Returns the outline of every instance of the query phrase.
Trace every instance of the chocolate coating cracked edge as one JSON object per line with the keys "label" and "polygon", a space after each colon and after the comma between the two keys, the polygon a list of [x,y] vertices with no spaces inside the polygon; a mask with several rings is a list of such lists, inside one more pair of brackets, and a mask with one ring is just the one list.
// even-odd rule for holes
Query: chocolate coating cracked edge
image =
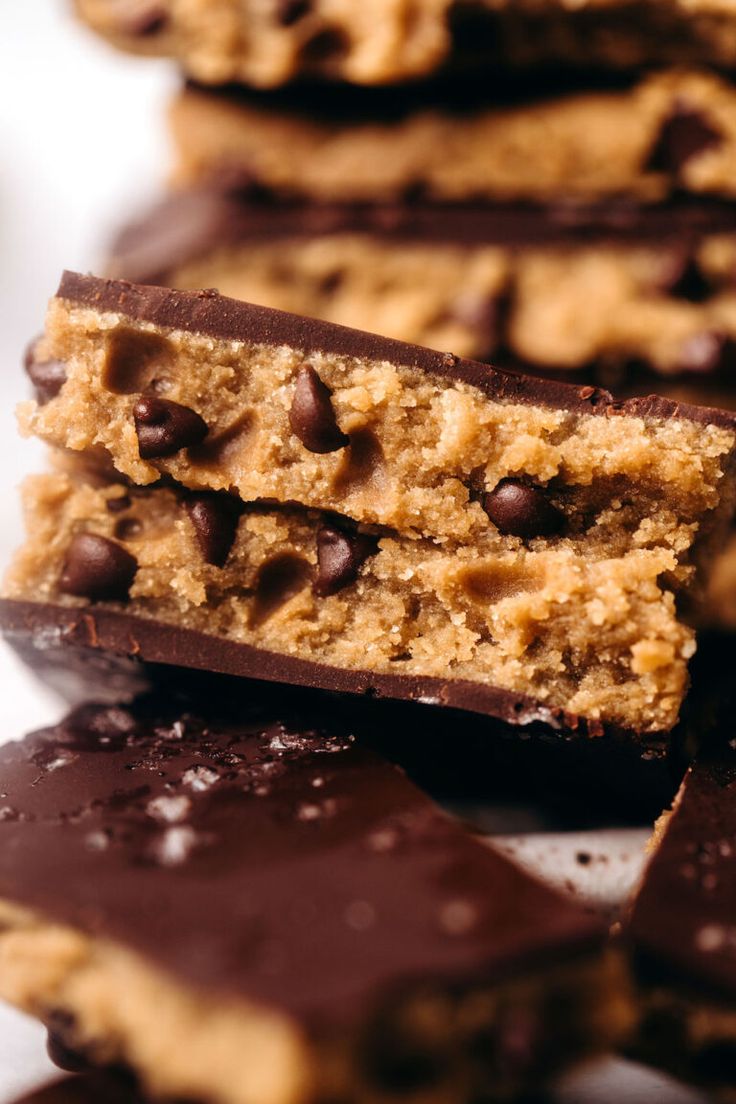
{"label": "chocolate coating cracked edge", "polygon": [[72,646],[105,656],[125,657],[146,663],[176,666],[243,678],[315,688],[345,694],[419,702],[492,717],[514,726],[543,725],[563,736],[637,739],[654,748],[666,741],[667,734],[640,733],[542,705],[530,697],[493,686],[483,686],[465,680],[422,677],[340,668],[272,652],[115,610],[90,606],[80,608],[10,599],[0,599],[0,631],[25,660],[37,668],[54,653],[52,665],[64,666],[65,648]]}
{"label": "chocolate coating cracked edge", "polygon": [[736,997],[736,958],[733,952],[734,919],[736,915],[736,881],[732,875],[736,850],[736,752],[728,743],[707,748],[686,774],[672,812],[646,872],[631,911],[627,927],[628,938],[637,955],[642,978],[651,982],[678,980],[704,997],[709,994],[732,1003]]}
{"label": "chocolate coating cracked edge", "polygon": [[736,429],[736,413],[678,403],[655,395],[618,401],[607,391],[589,386],[582,387],[502,371],[492,366],[352,329],[226,298],[212,290],[186,292],[89,276],[67,271],[63,274],[56,298],[103,312],[109,311],[163,328],[199,333],[221,340],[242,341],[274,346],[288,345],[305,353],[324,353],[389,362],[476,387],[494,401],[551,407],[577,413],[613,416],[676,418]]}
{"label": "chocolate coating cracked edge", "polygon": [[[123,944],[195,990],[283,1011],[316,1040],[363,1024],[419,984],[481,987],[602,948],[606,931],[599,919],[548,889],[460,828],[394,766],[361,745],[324,709],[283,706],[255,691],[236,717],[203,720],[149,699],[130,708],[83,706],[59,724],[0,749],[6,811],[0,823],[0,897],[97,937]],[[149,907],[163,899],[167,908]]]}

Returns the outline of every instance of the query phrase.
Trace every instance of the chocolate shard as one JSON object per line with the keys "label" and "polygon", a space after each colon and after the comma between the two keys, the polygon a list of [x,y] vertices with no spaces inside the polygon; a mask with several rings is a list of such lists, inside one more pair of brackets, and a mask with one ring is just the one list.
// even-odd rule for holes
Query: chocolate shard
{"label": "chocolate shard", "polygon": [[24,357],[24,368],[34,388],[36,397],[40,405],[44,405],[58,395],[67,378],[66,366],[58,360],[38,359],[38,345],[41,338],[37,338],[29,344]]}
{"label": "chocolate shard", "polygon": [[676,102],[671,113],[665,120],[645,163],[645,168],[649,171],[666,173],[678,176],[691,159],[721,144],[724,136],[708,120],[701,111],[682,102]]}
{"label": "chocolate shard", "polygon": [[63,593],[95,600],[127,600],[138,566],[136,558],[120,545],[110,539],[91,533],[82,533],[74,537],[69,547],[59,583],[59,588]]}
{"label": "chocolate shard", "polygon": [[483,495],[482,504],[485,511],[501,533],[528,539],[538,537],[555,535],[560,532],[565,520],[564,514],[550,502],[547,494],[543,489],[512,478],[502,479],[493,491]]}
{"label": "chocolate shard", "polygon": [[218,567],[224,566],[232,547],[244,506],[241,500],[235,496],[227,493],[207,492],[188,496],[185,501],[186,510],[192,525],[205,562]]}
{"label": "chocolate shard", "polygon": [[334,594],[356,581],[361,565],[377,550],[377,538],[365,534],[348,532],[335,526],[324,526],[317,534],[318,573],[312,588],[316,594],[324,597]]}
{"label": "chocolate shard", "polygon": [[[245,1086],[272,1071],[274,1055],[289,1067],[284,1089],[270,1094],[274,1104],[325,1099],[328,1083],[338,1099],[352,1099],[357,1084],[399,1091],[405,1078],[424,1090],[461,1075],[472,1098],[513,1099],[545,1074],[611,1042],[628,1022],[625,991],[616,963],[605,952],[605,925],[573,902],[552,892],[449,818],[394,765],[356,739],[329,702],[255,688],[232,712],[202,716],[149,697],[129,706],[83,706],[58,725],[0,749],[5,804],[14,814],[0,818],[0,899],[32,913],[36,932],[55,924],[71,929],[91,948],[82,970],[97,969],[100,984],[126,984],[119,972],[105,975],[107,948],[128,954],[132,976],[154,979],[168,1005],[181,998],[218,1022],[244,1009],[234,1030],[208,1036]],[[133,1066],[144,1085],[154,1080],[161,1095],[196,1098],[175,1057],[182,1047],[203,1049],[199,1017],[190,1031],[157,1023],[157,1030],[178,1032],[168,1040],[172,1063],[136,1043],[157,1013],[122,1001],[112,1036],[107,1037],[83,991],[72,983],[52,989],[61,1011],[97,1052]],[[20,999],[33,1009],[48,1002],[41,943]],[[192,1062],[199,1093],[217,1104],[228,1098]],[[0,941],[13,938],[12,919],[0,933]],[[276,1037],[261,1058],[267,1027]],[[548,1016],[559,1001],[566,1017]],[[335,1051],[342,1055],[335,1087]],[[2,972],[0,994],[11,988]],[[77,965],[63,968],[72,982]]]}
{"label": "chocolate shard", "polygon": [[349,438],[340,429],[332,406],[330,389],[324,384],[313,367],[306,365],[300,369],[297,378],[289,418],[291,429],[309,451],[320,454],[330,453],[346,447],[349,443]]}
{"label": "chocolate shard", "polygon": [[153,396],[141,396],[133,408],[133,414],[139,445],[139,454],[142,459],[153,459],[169,457],[184,449],[201,443],[208,434],[208,426],[201,416],[191,409],[172,401]]}

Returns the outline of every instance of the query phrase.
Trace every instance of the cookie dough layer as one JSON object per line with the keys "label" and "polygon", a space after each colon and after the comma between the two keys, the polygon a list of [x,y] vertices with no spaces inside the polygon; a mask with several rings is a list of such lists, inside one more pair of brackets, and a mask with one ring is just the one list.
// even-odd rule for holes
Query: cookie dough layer
{"label": "cookie dough layer", "polygon": [[272,0],[268,4],[247,0],[119,0],[76,0],[77,11],[91,26],[120,47],[134,52],[175,57],[194,78],[213,85],[235,80],[260,87],[273,87],[301,75],[318,75],[363,84],[380,84],[420,77],[449,65],[471,64],[497,68],[548,61],[625,68],[663,62],[712,64],[727,67],[736,63],[736,22],[729,0],[699,0],[695,6],[676,0],[590,0],[573,8],[557,0],[383,0],[361,8],[351,0]]}
{"label": "cookie dough layer", "polygon": [[[670,550],[630,546],[628,531],[616,547],[606,542],[563,542],[556,548],[508,549],[495,537],[470,547],[406,540],[388,532],[371,537],[354,533],[349,524],[302,511],[249,508],[226,534],[224,553],[212,564],[212,536],[231,499],[190,497],[164,488],[132,493],[119,483],[101,488],[75,484],[64,474],[29,479],[25,493],[29,538],[5,579],[4,594],[11,599],[79,605],[87,598],[124,604],[131,616],[152,619],[287,656],[308,656],[313,663],[353,670],[434,679],[450,678],[532,697],[544,707],[643,732],[667,731],[675,723],[687,683],[687,661],[694,649],[693,632],[677,620],[674,596],[662,583],[677,561]],[[133,558],[131,574],[116,592],[101,593],[93,549],[80,544],[81,534],[95,534]],[[341,566],[356,549],[347,573]],[[201,506],[209,510],[203,530]]]}
{"label": "cookie dough layer", "polygon": [[425,200],[448,202],[557,199],[566,204],[620,196],[651,202],[684,193],[732,196],[736,194],[736,90],[731,83],[713,74],[675,70],[655,73],[624,89],[550,91],[533,98],[524,83],[517,104],[504,88],[494,89],[495,101],[478,103],[478,89],[451,83],[406,90],[340,90],[308,85],[286,93],[216,92],[190,86],[173,101],[170,116],[176,151],[175,183],[185,187],[199,187],[223,179],[279,197],[321,203],[380,203],[400,201],[408,194],[420,194]]}
{"label": "cookie dough layer", "polygon": [[[50,365],[63,368],[52,394],[39,385],[40,402],[22,406],[21,425],[50,443],[77,452],[107,452],[118,471],[140,486],[154,483],[164,474],[193,489],[230,490],[246,501],[261,499],[335,511],[361,523],[385,526],[404,536],[462,543],[486,540],[493,524],[516,551],[524,539],[534,548],[561,540],[596,541],[606,530],[646,547],[668,547],[684,565],[691,547],[729,513],[733,494],[734,416],[720,411],[681,406],[653,397],[619,403],[605,392],[495,371],[491,366],[219,297],[215,292],[183,293],[67,274],[50,306],[46,334],[31,354],[30,374],[39,381]],[[507,479],[524,486],[510,516],[501,519],[494,501]]]}
{"label": "cookie dough layer", "polygon": [[717,378],[727,382],[736,364],[736,207],[716,204],[637,207],[616,204],[575,211],[514,205],[458,208],[418,205],[368,208],[275,206],[216,192],[183,192],[165,201],[119,236],[108,269],[116,277],[192,290],[214,286],[223,294],[437,348],[451,348],[460,355],[513,363],[551,373],[578,372],[607,386],[660,390],[671,379],[693,381],[700,393]]}
{"label": "cookie dough layer", "polygon": [[643,1013],[636,1046],[636,1057],[717,1091],[719,1099],[734,1100],[736,1038],[736,979],[733,918],[736,908],[733,868],[736,833],[736,757],[730,739],[733,729],[733,712],[716,734],[714,747],[706,748],[687,773],[671,813],[661,820],[654,841],[654,852],[633,905],[628,924],[628,938],[636,956]]}
{"label": "cookie dough layer", "polygon": [[213,1104],[289,1104],[314,1100],[426,1099],[459,1102],[474,1096],[506,1101],[567,1063],[613,1042],[628,1024],[629,1010],[619,964],[605,953],[600,923],[546,889],[454,825],[395,768],[331,729],[324,714],[286,716],[258,696],[235,724],[143,709],[87,707],[56,728],[4,748],[1,757],[7,805],[0,827],[0,994],[43,1020],[67,1024],[65,1042],[101,1064],[122,1062],[134,1070],[150,1092]]}

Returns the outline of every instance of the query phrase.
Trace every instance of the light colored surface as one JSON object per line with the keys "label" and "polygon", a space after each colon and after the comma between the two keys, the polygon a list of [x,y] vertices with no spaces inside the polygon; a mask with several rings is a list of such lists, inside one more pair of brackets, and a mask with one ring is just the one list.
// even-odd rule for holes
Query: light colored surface
{"label": "light colored surface", "polygon": [[[0,560],[4,564],[21,531],[14,488],[22,475],[40,464],[41,449],[17,439],[12,408],[26,391],[19,363],[24,344],[40,327],[45,306],[63,267],[93,268],[112,227],[156,189],[165,172],[165,140],[160,120],[162,103],[173,78],[164,65],[120,59],[73,26],[61,0],[4,0],[0,56],[0,288],[2,295],[0,350],[4,371],[0,378]],[[503,846],[532,868],[549,874],[557,884],[573,883],[579,893],[607,906],[633,882],[640,866],[643,832],[560,836],[541,835],[507,838]],[[558,1104],[697,1104],[701,1098],[630,1066],[607,1061],[597,1070],[563,1083]],[[18,1094],[54,1076],[43,1050],[44,1032],[32,1022],[0,1006],[0,1104],[9,1104]],[[0,652],[1,738],[12,739],[57,717],[60,709],[3,648]],[[583,850],[596,857],[583,865],[576,857]]]}

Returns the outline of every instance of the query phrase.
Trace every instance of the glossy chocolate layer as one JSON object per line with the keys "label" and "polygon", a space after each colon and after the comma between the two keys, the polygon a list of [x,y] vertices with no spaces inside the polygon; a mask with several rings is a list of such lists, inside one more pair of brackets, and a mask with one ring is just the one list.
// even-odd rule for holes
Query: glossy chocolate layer
{"label": "glossy chocolate layer", "polygon": [[174,193],[124,229],[113,244],[109,273],[140,283],[162,283],[177,267],[215,251],[242,243],[286,238],[301,239],[339,234],[362,234],[387,240],[468,245],[489,244],[509,247],[538,246],[545,243],[570,245],[693,242],[708,234],[736,232],[736,204],[714,198],[682,198],[646,205],[623,199],[610,199],[596,203],[550,203],[514,202],[447,204],[412,201],[378,204],[322,204],[276,200],[215,187]]}
{"label": "glossy chocolate layer", "polygon": [[[257,680],[317,688],[345,694],[419,702],[492,717],[517,727],[543,726],[564,736],[630,738],[640,734],[559,709],[549,708],[523,694],[460,679],[399,675],[335,667],[260,649],[253,646],[115,610],[93,606],[74,607],[9,599],[0,599],[0,631],[23,658],[37,666],[41,661],[50,667],[67,668],[66,653],[71,646],[98,654],[103,664],[109,655],[154,664],[164,664]],[[657,746],[666,736],[649,733],[641,738],[647,746]]]}
{"label": "glossy chocolate layer", "polygon": [[647,870],[631,914],[628,931],[639,958],[644,979],[678,978],[703,995],[708,994],[736,999],[736,879],[733,872],[736,861],[736,751],[725,739],[722,746],[709,749],[687,772],[661,840]]}
{"label": "glossy chocolate layer", "polygon": [[236,720],[204,721],[186,713],[161,711],[153,700],[130,707],[83,706],[57,726],[0,749],[4,796],[0,821],[0,896],[98,937],[125,944],[188,986],[280,1009],[316,1036],[349,1029],[417,985],[482,987],[599,947],[603,935],[599,922],[527,876],[451,821],[395,767],[355,742],[350,729],[334,723],[329,708],[295,709],[256,689]]}
{"label": "glossy chocolate layer", "polygon": [[702,423],[736,428],[736,415],[718,410],[681,404],[655,396],[617,401],[609,392],[589,386],[578,387],[546,379],[513,374],[480,363],[360,331],[227,298],[212,290],[186,292],[65,272],[56,295],[60,299],[104,312],[115,312],[133,320],[149,322],[158,327],[204,334],[215,338],[275,346],[287,345],[307,354],[318,352],[385,361],[477,387],[494,401],[538,405],[602,416],[678,417]]}

